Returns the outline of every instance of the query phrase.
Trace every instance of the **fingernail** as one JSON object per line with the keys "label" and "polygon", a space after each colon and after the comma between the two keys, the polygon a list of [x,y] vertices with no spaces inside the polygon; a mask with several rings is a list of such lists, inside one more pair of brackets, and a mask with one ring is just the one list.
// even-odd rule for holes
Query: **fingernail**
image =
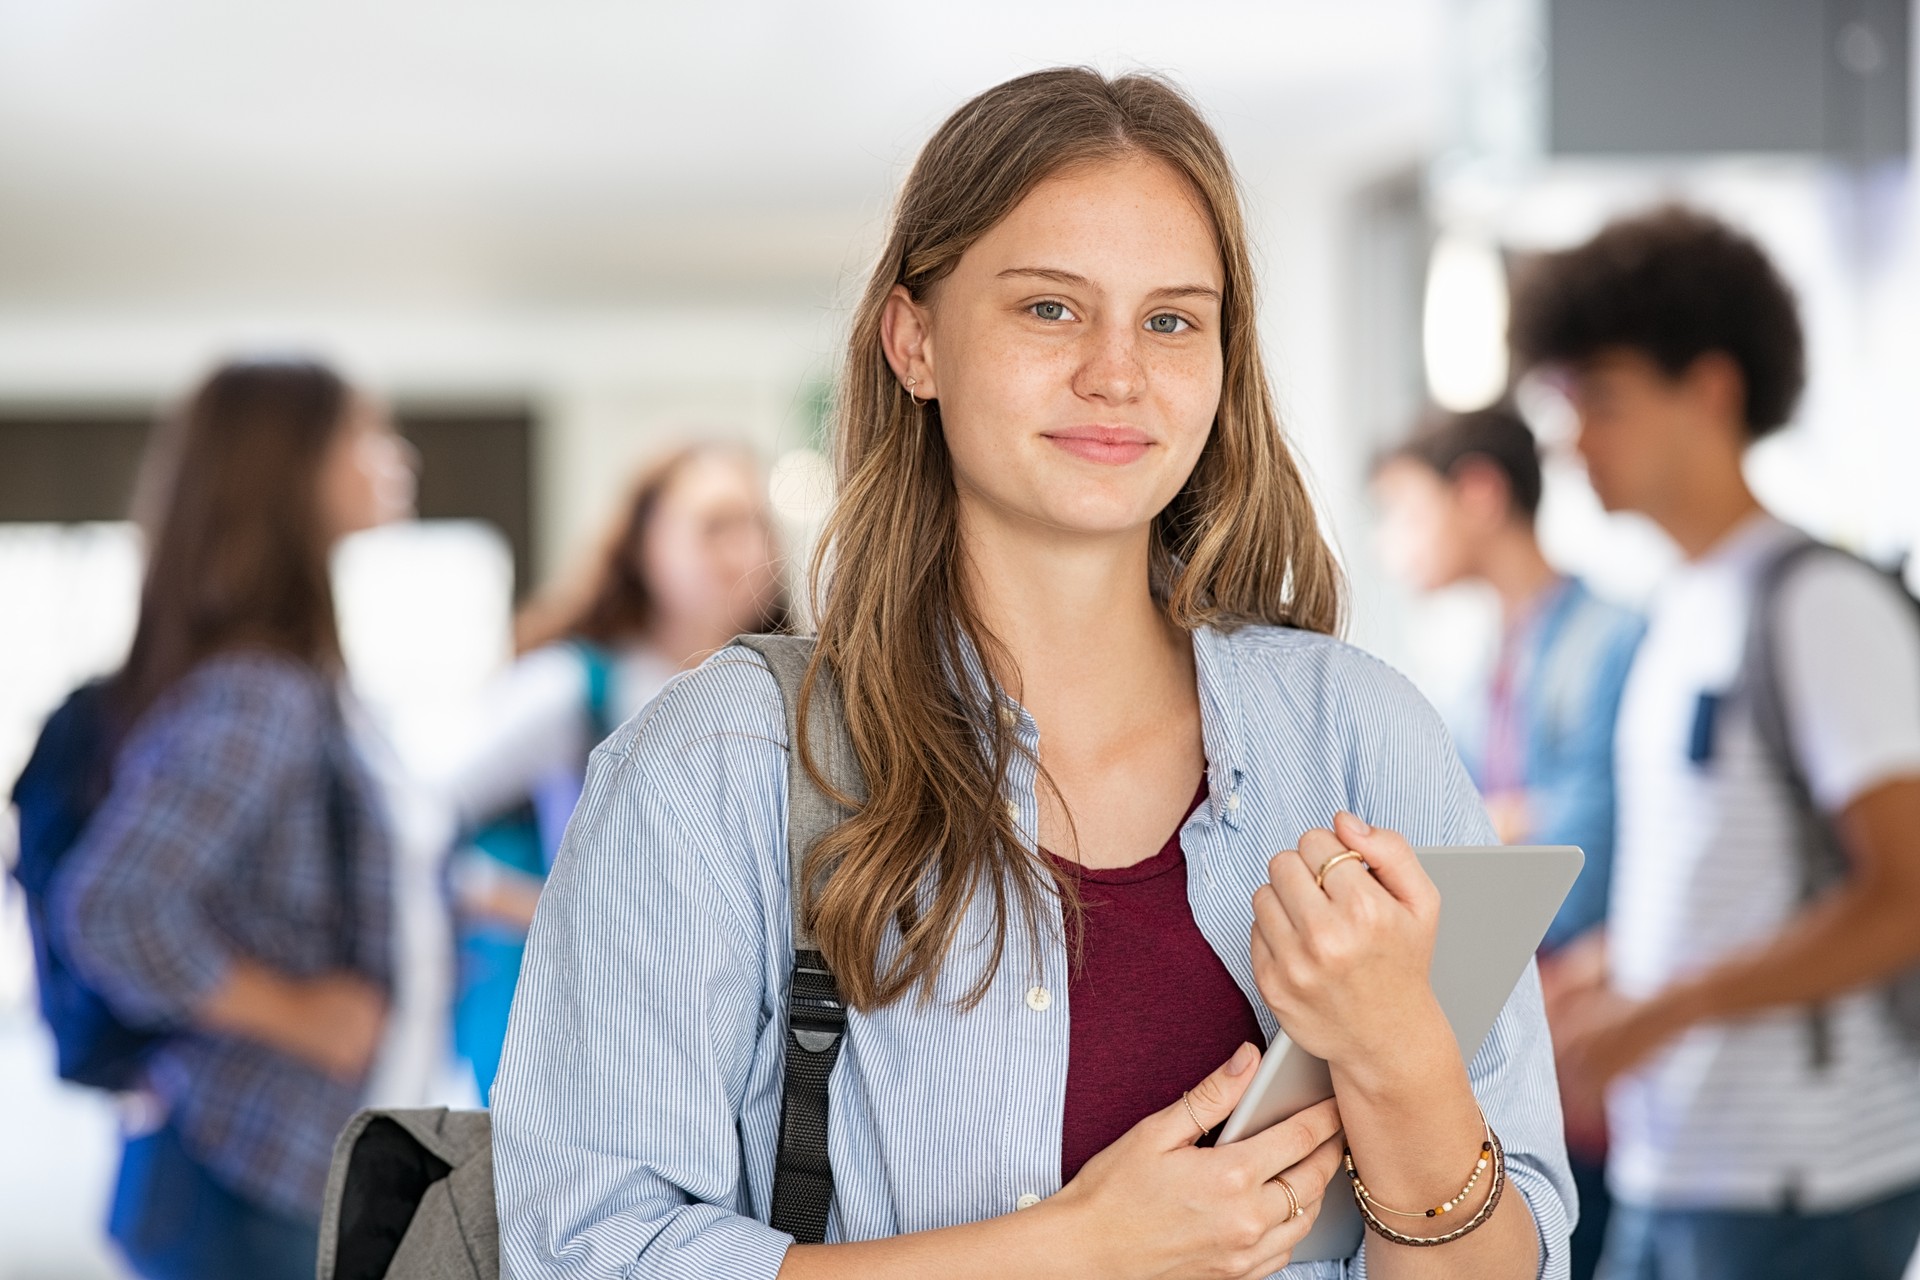
{"label": "fingernail", "polygon": [[1373,828],[1363,820],[1349,812],[1343,814],[1362,835],[1369,835],[1373,833]]}
{"label": "fingernail", "polygon": [[1237,1076],[1247,1071],[1258,1058],[1258,1051],[1249,1043],[1243,1042],[1226,1065],[1226,1073],[1230,1076]]}

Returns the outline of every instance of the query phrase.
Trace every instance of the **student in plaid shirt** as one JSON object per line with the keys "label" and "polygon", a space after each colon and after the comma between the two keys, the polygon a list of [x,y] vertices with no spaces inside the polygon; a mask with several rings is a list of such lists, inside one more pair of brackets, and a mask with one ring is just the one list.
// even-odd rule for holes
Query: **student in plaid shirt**
{"label": "student in plaid shirt", "polygon": [[304,1277],[312,1273],[324,1179],[335,1133],[354,1110],[383,1027],[390,988],[390,869],[386,823],[343,724],[338,687],[342,664],[327,571],[328,549],[342,536],[403,514],[411,504],[412,469],[381,408],[319,365],[249,362],[219,369],[161,430],[150,464],[163,479],[135,642],[111,693],[122,735],[110,790],[62,868],[52,918],[75,965],[125,1020],[171,1030],[149,1061],[146,1082],[165,1119],[127,1138],[110,1229],[135,1270],[147,1277]]}

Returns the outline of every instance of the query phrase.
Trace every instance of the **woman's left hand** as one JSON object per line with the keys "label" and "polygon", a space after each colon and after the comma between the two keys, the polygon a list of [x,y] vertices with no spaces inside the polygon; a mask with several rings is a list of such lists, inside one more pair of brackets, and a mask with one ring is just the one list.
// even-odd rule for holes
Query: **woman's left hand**
{"label": "woman's left hand", "polygon": [[[1270,880],[1253,898],[1252,961],[1259,990],[1287,1035],[1338,1070],[1390,1062],[1407,1050],[1451,1033],[1431,988],[1430,969],[1440,908],[1440,894],[1401,834],[1371,827],[1351,814],[1340,813],[1331,830],[1313,830],[1302,836],[1299,849],[1284,851],[1269,861]],[[1359,855],[1331,863],[1348,852]]]}

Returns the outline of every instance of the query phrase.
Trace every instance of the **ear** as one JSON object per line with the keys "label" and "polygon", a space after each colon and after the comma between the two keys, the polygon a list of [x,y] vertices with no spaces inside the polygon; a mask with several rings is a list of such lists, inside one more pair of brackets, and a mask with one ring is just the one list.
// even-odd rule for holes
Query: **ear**
{"label": "ear", "polygon": [[1504,473],[1494,464],[1481,457],[1471,455],[1460,460],[1452,469],[1450,480],[1457,500],[1476,525],[1485,528],[1496,528],[1507,523],[1515,514],[1512,489]]}
{"label": "ear", "polygon": [[932,318],[928,308],[915,301],[903,285],[895,285],[884,303],[880,324],[882,348],[888,363],[903,386],[913,380],[912,394],[922,401],[937,398],[937,386],[934,372]]}
{"label": "ear", "polygon": [[1742,449],[1750,441],[1746,421],[1746,391],[1744,377],[1737,362],[1724,352],[1710,351],[1699,356],[1688,366],[1679,381],[1704,418],[1733,432],[1735,444]]}

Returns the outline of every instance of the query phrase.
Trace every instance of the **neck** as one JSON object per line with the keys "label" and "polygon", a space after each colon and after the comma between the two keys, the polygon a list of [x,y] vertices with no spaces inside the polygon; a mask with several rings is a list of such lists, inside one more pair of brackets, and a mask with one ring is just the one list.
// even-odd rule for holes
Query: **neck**
{"label": "neck", "polygon": [[[1004,646],[1015,671],[994,673],[1043,724],[1095,736],[1164,712],[1161,703],[1184,686],[1191,697],[1193,675],[1190,640],[1167,621],[1148,585],[1148,529],[1107,537],[1088,537],[1012,523],[972,510],[963,500],[960,518],[970,598],[986,627]],[[1116,688],[1130,690],[1123,700],[1110,696]]]}
{"label": "neck", "polygon": [[1509,624],[1520,617],[1545,593],[1560,581],[1562,575],[1546,560],[1531,525],[1515,522],[1502,529],[1490,542],[1480,559],[1476,574],[1494,590],[1500,602],[1503,616]]}
{"label": "neck", "polygon": [[680,670],[690,669],[732,639],[735,632],[724,625],[704,620],[667,618],[663,616],[655,619],[642,638],[644,644]]}
{"label": "neck", "polygon": [[1743,522],[1764,510],[1746,483],[1737,456],[1729,463],[1700,470],[1704,473],[1688,477],[1684,484],[1676,485],[1675,499],[1669,510],[1651,514],[1689,560],[1697,560],[1709,552]]}

